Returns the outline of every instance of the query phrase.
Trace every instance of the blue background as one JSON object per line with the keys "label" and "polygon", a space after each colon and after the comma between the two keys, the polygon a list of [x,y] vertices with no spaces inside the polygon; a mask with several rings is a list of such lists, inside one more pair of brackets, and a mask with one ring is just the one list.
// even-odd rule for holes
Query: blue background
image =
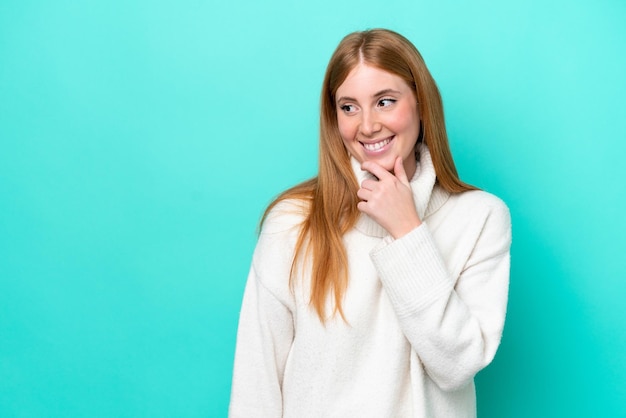
{"label": "blue background", "polygon": [[463,179],[502,197],[511,207],[514,229],[509,313],[502,346],[493,364],[477,377],[480,417],[626,417],[626,303],[624,192],[626,141],[626,3],[620,0],[432,1],[291,2],[287,1],[69,1],[3,0],[0,4],[0,417],[224,417],[227,411],[239,307],[261,212],[276,193],[316,173],[319,91],[326,63],[339,40],[350,31],[383,26],[403,33],[420,48],[442,92],[453,153]]}

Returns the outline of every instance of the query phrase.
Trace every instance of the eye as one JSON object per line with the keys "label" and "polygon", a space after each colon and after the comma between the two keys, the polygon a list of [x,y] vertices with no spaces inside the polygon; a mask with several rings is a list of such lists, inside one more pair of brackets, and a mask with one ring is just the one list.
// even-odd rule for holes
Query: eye
{"label": "eye", "polygon": [[344,113],[353,113],[356,111],[356,107],[354,105],[348,104],[343,104],[345,105],[341,105],[340,108]]}
{"label": "eye", "polygon": [[393,105],[397,101],[396,99],[388,98],[382,98],[384,99],[380,99],[378,103],[378,107],[387,107]]}

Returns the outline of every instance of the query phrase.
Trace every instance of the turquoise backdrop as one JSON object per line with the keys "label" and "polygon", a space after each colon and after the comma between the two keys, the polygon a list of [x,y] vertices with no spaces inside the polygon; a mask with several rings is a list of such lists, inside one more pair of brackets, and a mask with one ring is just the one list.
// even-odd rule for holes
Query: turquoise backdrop
{"label": "turquoise backdrop", "polygon": [[184,0],[174,1],[75,1],[1,0],[0,11],[0,417],[226,417],[238,313],[260,215],[275,194],[316,173],[318,100],[324,68],[337,42],[350,31],[385,26],[407,35],[421,50],[442,91],[452,147],[462,178],[502,197],[511,207],[514,231],[509,312],[503,342],[494,363],[477,377],[479,417],[626,417],[626,279],[624,210],[626,206],[626,4],[623,0],[405,1],[316,2]]}

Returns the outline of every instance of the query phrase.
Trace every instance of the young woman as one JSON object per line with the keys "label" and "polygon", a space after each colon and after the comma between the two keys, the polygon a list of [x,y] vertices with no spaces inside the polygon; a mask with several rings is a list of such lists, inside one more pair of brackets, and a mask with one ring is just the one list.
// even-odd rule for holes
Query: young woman
{"label": "young woman", "polygon": [[404,37],[391,31],[378,29],[350,34],[342,40],[330,60],[324,80],[321,99],[321,125],[318,176],[283,193],[267,209],[244,295],[238,332],[230,410],[230,417],[377,417],[476,417],[474,375],[492,361],[501,337],[505,317],[509,276],[510,220],[508,209],[502,201],[459,180],[448,145],[440,94],[417,49]]}

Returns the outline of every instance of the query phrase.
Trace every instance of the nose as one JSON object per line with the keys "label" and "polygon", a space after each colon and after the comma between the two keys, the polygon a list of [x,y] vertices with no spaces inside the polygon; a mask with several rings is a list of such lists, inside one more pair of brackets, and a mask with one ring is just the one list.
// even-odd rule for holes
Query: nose
{"label": "nose", "polygon": [[362,135],[369,137],[381,130],[382,126],[380,122],[377,119],[375,112],[368,110],[364,110],[362,113],[362,117],[360,122],[359,129]]}

